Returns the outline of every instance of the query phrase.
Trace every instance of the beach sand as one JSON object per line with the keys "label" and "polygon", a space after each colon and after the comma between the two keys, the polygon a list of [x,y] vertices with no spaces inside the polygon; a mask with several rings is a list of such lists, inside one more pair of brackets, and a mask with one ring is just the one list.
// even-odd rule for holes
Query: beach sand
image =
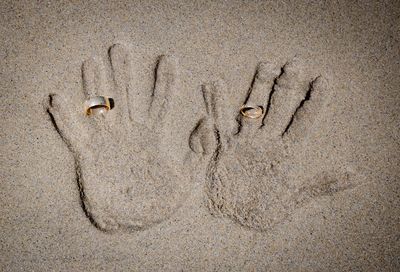
{"label": "beach sand", "polygon": [[[398,271],[400,267],[400,213],[399,209],[400,175],[400,4],[396,1],[346,1],[324,2],[295,1],[96,1],[66,1],[35,3],[31,1],[1,1],[0,84],[1,96],[0,271]],[[285,86],[285,79],[297,86],[311,84],[318,77],[328,80],[322,89],[330,98],[315,111],[304,110],[303,120],[319,119],[310,133],[298,128],[297,134],[288,130],[295,142],[305,135],[308,143],[285,154],[286,146],[252,134],[229,142],[221,126],[237,125],[234,116],[220,116],[218,111],[237,113],[255,79],[261,78],[260,62],[272,64],[283,77],[274,82]],[[80,112],[69,119],[59,109],[68,109],[74,114],[83,108],[83,91],[99,88],[105,93],[127,76],[133,83],[119,89],[128,91],[129,99],[116,99],[106,124],[115,137],[96,137],[104,130],[101,119],[93,133],[97,136],[90,138],[80,120],[92,122]],[[145,125],[126,129],[118,114],[123,102],[133,106],[128,117]],[[316,189],[301,201],[292,202],[287,193],[306,185]],[[92,65],[100,68],[105,83],[97,85],[96,69]],[[270,159],[273,169],[266,175],[261,174]],[[237,158],[245,158],[244,170],[236,165]],[[285,63],[293,64],[297,59],[302,63],[291,70]],[[175,92],[161,101],[165,90]],[[304,105],[313,105],[316,96],[312,96]],[[216,92],[222,93],[224,98],[211,99]],[[274,76],[265,82],[271,88]],[[326,175],[318,175],[328,169],[334,169]],[[264,202],[270,195],[275,203]],[[94,149],[103,156],[91,154]]]}

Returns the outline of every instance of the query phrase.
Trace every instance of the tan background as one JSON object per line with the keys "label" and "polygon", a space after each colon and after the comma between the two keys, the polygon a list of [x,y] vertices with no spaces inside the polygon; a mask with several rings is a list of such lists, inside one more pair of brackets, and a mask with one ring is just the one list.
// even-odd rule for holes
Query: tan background
{"label": "tan background", "polygon": [[[311,2],[292,1],[111,1],[53,2],[34,3],[30,1],[2,1],[0,34],[1,145],[0,222],[1,228],[0,271],[109,271],[184,270],[213,271],[217,270],[254,271],[395,271],[400,268],[399,191],[400,163],[399,119],[400,101],[400,5],[398,1],[329,1]],[[43,106],[49,93],[81,91],[80,65],[87,58],[96,54],[106,59],[107,50],[115,41],[129,44],[136,55],[136,63],[143,75],[144,84],[151,84],[153,63],[159,54],[172,53],[180,59],[184,92],[192,99],[183,106],[196,107],[200,84],[220,77],[226,80],[232,99],[226,103],[238,104],[248,88],[258,61],[267,60],[282,64],[297,54],[307,61],[307,67],[313,73],[329,73],[334,79],[334,101],[321,140],[321,151],[345,157],[368,177],[368,183],[334,198],[317,201],[298,213],[289,221],[266,233],[254,232],[234,224],[228,220],[211,217],[201,201],[204,196],[201,185],[193,187],[192,199],[172,219],[148,230],[130,234],[109,235],[94,229],[81,210],[73,168],[73,159],[67,148],[53,128]]]}

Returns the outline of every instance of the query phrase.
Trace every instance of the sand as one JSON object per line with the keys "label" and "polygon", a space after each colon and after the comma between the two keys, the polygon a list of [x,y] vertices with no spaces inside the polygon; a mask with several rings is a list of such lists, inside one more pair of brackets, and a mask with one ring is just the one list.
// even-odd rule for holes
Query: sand
{"label": "sand", "polygon": [[[140,1],[34,3],[30,1],[2,1],[1,6],[1,99],[1,229],[0,271],[396,271],[400,269],[400,214],[399,210],[400,150],[399,115],[400,103],[400,5],[395,1],[345,1],[322,3],[278,1]],[[113,97],[114,108],[103,115],[84,116],[83,101],[94,94]],[[243,103],[264,108],[265,116],[257,119],[244,118],[238,111]]]}

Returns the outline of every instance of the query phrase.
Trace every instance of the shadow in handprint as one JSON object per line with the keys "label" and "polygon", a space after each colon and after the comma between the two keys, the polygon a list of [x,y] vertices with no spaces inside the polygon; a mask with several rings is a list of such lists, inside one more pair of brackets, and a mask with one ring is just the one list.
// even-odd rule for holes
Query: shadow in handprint
{"label": "shadow in handprint", "polygon": [[262,116],[256,119],[246,118],[233,108],[226,104],[226,86],[222,80],[202,86],[203,97],[206,104],[207,115],[192,134],[198,137],[192,142],[202,146],[195,149],[213,153],[206,171],[206,192],[208,205],[212,214],[228,217],[244,226],[257,230],[264,231],[285,220],[296,210],[317,198],[332,195],[354,187],[362,182],[362,176],[346,165],[325,165],[307,151],[314,143],[309,141],[309,136],[318,132],[318,124],[327,107],[328,98],[331,94],[328,81],[323,77],[307,78],[302,72],[302,63],[296,58],[280,68],[268,62],[259,63],[249,90],[244,100],[245,105],[259,106],[265,109]]}
{"label": "shadow in handprint", "polygon": [[[104,65],[96,57],[83,62],[82,69],[83,92],[54,94],[49,95],[47,111],[55,128],[75,158],[75,168],[82,205],[86,215],[97,228],[104,231],[122,230],[127,231],[144,229],[167,219],[182,205],[190,188],[190,179],[185,166],[188,163],[186,149],[175,143],[180,142],[187,144],[183,129],[177,129],[187,122],[190,115],[182,114],[178,120],[174,111],[183,111],[178,106],[181,93],[176,59],[170,56],[160,56],[156,64],[153,89],[147,92],[139,87],[141,80],[133,70],[130,53],[126,45],[114,44],[108,52],[111,69],[111,79],[108,78]],[[82,105],[86,99],[98,95],[108,96],[113,99],[113,108],[104,114],[85,116]]]}

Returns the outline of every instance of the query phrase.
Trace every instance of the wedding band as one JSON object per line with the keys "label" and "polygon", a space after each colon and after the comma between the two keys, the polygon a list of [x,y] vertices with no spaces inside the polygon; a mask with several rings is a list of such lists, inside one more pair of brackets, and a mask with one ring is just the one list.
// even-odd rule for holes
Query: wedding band
{"label": "wedding band", "polygon": [[261,117],[263,114],[263,107],[259,106],[255,106],[243,105],[240,109],[240,113],[245,117],[252,119],[255,119]]}
{"label": "wedding band", "polygon": [[108,97],[100,96],[95,96],[85,101],[85,114],[87,115],[91,115],[92,113],[92,109],[100,108],[104,108],[107,111],[111,109],[110,103],[110,99]]}

